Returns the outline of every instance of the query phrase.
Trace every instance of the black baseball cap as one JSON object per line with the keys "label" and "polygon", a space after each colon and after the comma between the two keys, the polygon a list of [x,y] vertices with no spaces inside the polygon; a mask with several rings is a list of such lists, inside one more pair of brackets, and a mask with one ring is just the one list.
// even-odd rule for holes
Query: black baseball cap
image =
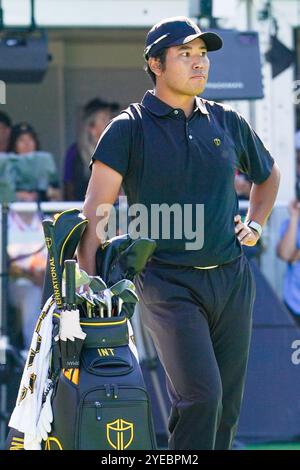
{"label": "black baseball cap", "polygon": [[185,44],[199,37],[205,42],[208,51],[214,51],[220,49],[223,44],[221,37],[213,32],[202,32],[198,26],[189,18],[182,16],[178,16],[165,19],[153,26],[147,35],[144,53],[144,58],[147,60],[157,52],[163,48]]}

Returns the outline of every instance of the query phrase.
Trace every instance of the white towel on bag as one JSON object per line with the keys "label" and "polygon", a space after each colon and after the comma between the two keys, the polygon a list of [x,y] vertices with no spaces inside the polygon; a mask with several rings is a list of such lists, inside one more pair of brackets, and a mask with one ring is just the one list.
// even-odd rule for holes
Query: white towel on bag
{"label": "white towel on bag", "polygon": [[24,433],[24,446],[25,450],[41,450],[41,440],[46,437],[45,429],[50,432],[53,417],[51,407],[50,396],[42,407],[42,401],[44,389],[48,384],[48,373],[50,365],[52,337],[52,321],[53,313],[56,308],[56,304],[51,296],[44,305],[34,331],[31,344],[22,377],[15,407],[9,422],[9,426],[23,433]]}

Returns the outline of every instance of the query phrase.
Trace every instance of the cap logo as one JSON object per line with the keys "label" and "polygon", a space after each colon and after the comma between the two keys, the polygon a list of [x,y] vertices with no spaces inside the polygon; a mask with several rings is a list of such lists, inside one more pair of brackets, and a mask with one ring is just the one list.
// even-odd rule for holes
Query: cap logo
{"label": "cap logo", "polygon": [[148,46],[146,47],[144,52],[145,54],[146,55],[147,55],[151,48],[159,42],[168,36],[169,36],[170,33],[167,33],[161,36]]}

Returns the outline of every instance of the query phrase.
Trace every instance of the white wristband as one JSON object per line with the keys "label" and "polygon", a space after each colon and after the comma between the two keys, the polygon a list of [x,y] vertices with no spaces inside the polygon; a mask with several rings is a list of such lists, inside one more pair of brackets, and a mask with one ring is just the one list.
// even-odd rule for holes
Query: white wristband
{"label": "white wristband", "polygon": [[252,220],[251,220],[247,222],[247,226],[254,230],[258,233],[259,237],[261,236],[262,232],[262,226],[258,223]]}

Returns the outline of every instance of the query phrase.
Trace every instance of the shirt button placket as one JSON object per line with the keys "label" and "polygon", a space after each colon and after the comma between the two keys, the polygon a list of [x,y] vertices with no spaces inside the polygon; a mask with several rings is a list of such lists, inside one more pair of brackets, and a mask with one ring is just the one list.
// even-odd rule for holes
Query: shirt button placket
{"label": "shirt button placket", "polygon": [[193,138],[192,134],[191,133],[187,122],[186,125],[186,130],[189,140],[192,140]]}

